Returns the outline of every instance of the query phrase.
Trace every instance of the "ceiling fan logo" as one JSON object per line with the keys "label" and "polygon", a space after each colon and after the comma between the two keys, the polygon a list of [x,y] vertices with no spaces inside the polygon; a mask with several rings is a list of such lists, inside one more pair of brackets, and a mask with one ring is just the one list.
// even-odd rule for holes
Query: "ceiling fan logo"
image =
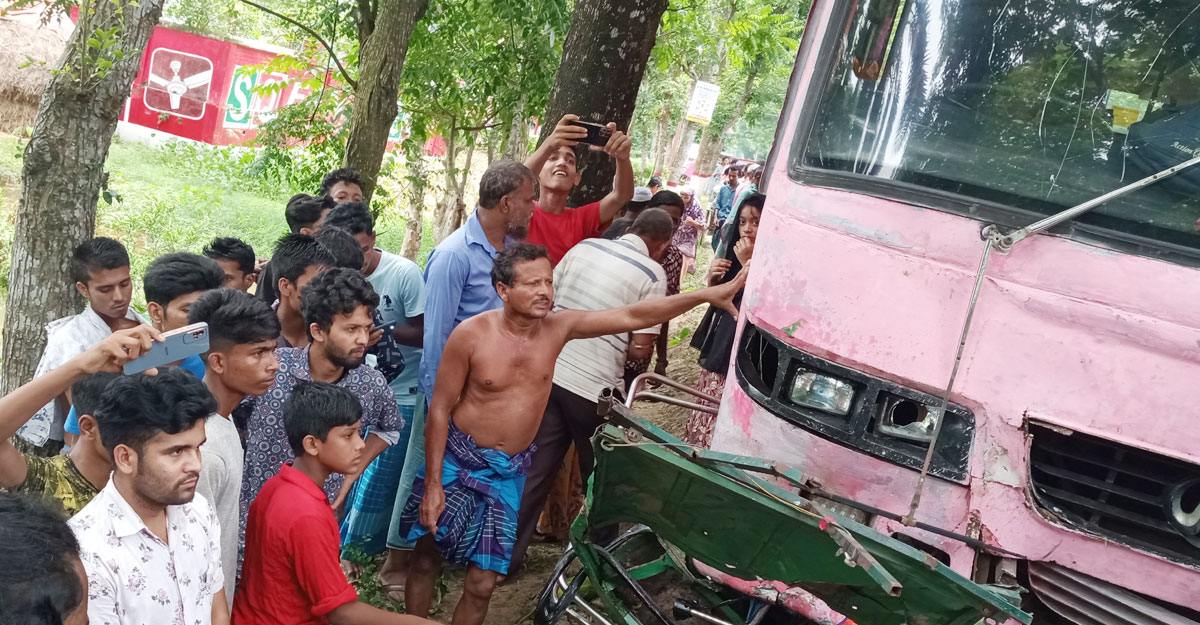
{"label": "ceiling fan logo", "polygon": [[144,103],[147,109],[194,120],[204,117],[212,80],[213,66],[211,60],[205,57],[165,48],[158,48],[152,51],[148,78],[144,93]]}

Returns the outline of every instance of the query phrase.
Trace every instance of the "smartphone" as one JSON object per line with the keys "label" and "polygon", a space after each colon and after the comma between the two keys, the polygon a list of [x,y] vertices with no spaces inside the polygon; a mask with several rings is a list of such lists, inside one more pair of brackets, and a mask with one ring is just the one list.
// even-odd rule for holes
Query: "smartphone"
{"label": "smartphone", "polygon": [[373,333],[382,329],[392,330],[396,324],[393,322],[391,323],[385,323],[378,325],[373,328],[371,332]]}
{"label": "smartphone", "polygon": [[155,342],[149,351],[124,365],[124,373],[128,375],[139,373],[149,369],[180,361],[191,356],[202,354],[208,351],[210,344],[208,323],[201,322],[164,333],[162,342]]}
{"label": "smartphone", "polygon": [[605,125],[588,122],[576,121],[569,121],[568,124],[584,128],[587,132],[587,136],[580,142],[602,147],[606,145],[612,134],[613,130]]}

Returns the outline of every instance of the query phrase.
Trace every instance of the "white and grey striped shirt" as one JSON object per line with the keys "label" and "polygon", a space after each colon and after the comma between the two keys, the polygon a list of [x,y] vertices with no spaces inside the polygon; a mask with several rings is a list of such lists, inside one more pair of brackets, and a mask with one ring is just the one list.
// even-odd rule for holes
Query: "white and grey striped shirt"
{"label": "white and grey striped shirt", "polygon": [[[628,234],[616,240],[587,239],[574,246],[555,268],[555,310],[565,309],[598,311],[621,307],[646,299],[664,297],[666,288],[666,277],[662,266],[649,256],[646,243],[637,235]],[[595,401],[604,389],[620,386],[630,336],[624,334],[569,341],[557,359],[553,383],[588,400]],[[658,334],[661,325],[634,332],[640,334]]]}

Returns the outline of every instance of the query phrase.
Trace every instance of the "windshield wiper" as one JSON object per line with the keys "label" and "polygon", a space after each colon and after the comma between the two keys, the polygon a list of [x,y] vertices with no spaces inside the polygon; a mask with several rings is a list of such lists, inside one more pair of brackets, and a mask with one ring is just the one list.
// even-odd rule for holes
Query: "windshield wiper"
{"label": "windshield wiper", "polygon": [[1200,155],[1174,166],[1045,218],[1018,230],[1005,234],[994,224],[983,228],[984,247],[962,328],[954,362],[948,383],[941,397],[931,438],[908,513],[902,522],[911,527],[916,523],[915,516],[944,421],[942,417],[947,409],[961,362],[990,254],[993,250],[1006,254],[1020,241],[1077,217],[1105,203],[1165,179],[1200,163]]}

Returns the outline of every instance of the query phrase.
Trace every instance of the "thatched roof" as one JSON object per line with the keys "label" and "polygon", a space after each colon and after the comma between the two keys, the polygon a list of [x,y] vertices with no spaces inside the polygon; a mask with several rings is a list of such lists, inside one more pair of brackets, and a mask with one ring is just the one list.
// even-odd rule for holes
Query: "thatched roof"
{"label": "thatched roof", "polygon": [[[0,18],[0,41],[5,42],[0,48],[0,103],[37,105],[44,87],[50,76],[50,70],[59,59],[73,26],[69,20],[51,22],[43,26],[36,12],[15,12]],[[31,58],[35,63],[28,63]]]}

